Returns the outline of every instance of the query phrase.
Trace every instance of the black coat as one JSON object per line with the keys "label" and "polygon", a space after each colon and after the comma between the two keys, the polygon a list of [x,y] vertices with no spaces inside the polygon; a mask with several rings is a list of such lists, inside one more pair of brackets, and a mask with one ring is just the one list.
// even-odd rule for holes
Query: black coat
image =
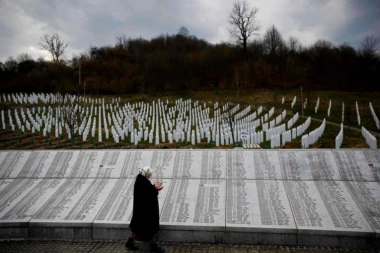
{"label": "black coat", "polygon": [[142,237],[152,237],[159,229],[159,213],[158,194],[158,190],[150,182],[145,176],[139,174],[136,178],[134,186],[133,213],[132,219],[130,225],[131,231]]}

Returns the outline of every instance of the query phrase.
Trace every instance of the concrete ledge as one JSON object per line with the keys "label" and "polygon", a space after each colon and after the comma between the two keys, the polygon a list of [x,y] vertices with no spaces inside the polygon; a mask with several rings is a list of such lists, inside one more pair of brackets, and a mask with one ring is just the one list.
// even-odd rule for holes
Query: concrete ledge
{"label": "concrete ledge", "polygon": [[15,221],[0,221],[0,228],[19,228],[28,227],[29,222]]}
{"label": "concrete ledge", "polygon": [[94,222],[92,227],[93,239],[100,240],[106,239],[107,240],[122,240],[127,239],[130,233],[129,223],[112,223]]}
{"label": "concrete ledge", "polygon": [[349,237],[364,237],[375,238],[377,234],[373,231],[352,231],[345,229],[347,230],[323,230],[317,229],[313,230],[309,229],[297,229],[298,234],[307,236],[308,235],[314,236],[315,235],[330,236]]}
{"label": "concrete ledge", "polygon": [[130,229],[124,228],[108,228],[94,227],[92,231],[93,235],[94,236],[92,236],[94,240],[126,240],[129,236],[131,232]]}
{"label": "concrete ledge", "polygon": [[30,227],[29,230],[29,238],[39,238],[60,239],[92,239],[92,228],[88,228],[70,227],[72,228],[66,227]]}
{"label": "concrete ledge", "polygon": [[158,232],[158,240],[160,241],[175,242],[184,242],[205,243],[226,243],[225,232],[219,231],[200,231],[170,230],[163,230],[163,229]]}
{"label": "concrete ledge", "polygon": [[165,230],[184,231],[201,231],[220,232],[225,232],[226,229],[225,226],[211,226],[193,225],[176,225],[160,224],[160,230]]}
{"label": "concrete ledge", "polygon": [[356,248],[366,249],[370,249],[375,247],[376,240],[374,236],[370,237],[346,236],[342,236],[334,235],[336,236],[326,235],[320,235],[302,234],[298,234],[298,245],[303,246],[310,246],[333,247]]}
{"label": "concrete ledge", "polygon": [[26,227],[9,227],[3,228],[5,227],[0,227],[0,239],[15,239],[28,238],[28,228]]}
{"label": "concrete ledge", "polygon": [[279,226],[277,227],[247,227],[227,226],[226,228],[226,232],[230,232],[247,233],[257,233],[278,234],[276,233],[283,234],[295,234],[297,233],[297,229],[295,228],[296,227],[292,228],[287,227],[283,228]]}
{"label": "concrete ledge", "polygon": [[12,221],[11,221],[4,220],[0,221],[0,239],[4,239],[23,238],[28,238],[28,222]]}
{"label": "concrete ledge", "polygon": [[74,221],[63,222],[51,221],[53,222],[45,221],[30,221],[29,223],[29,227],[37,227],[56,228],[92,228],[93,224],[88,222],[72,222]]}
{"label": "concrete ledge", "polygon": [[123,229],[129,229],[129,223],[104,223],[94,222],[92,225],[93,228],[102,228]]}
{"label": "concrete ledge", "polygon": [[292,234],[288,233],[274,233],[252,232],[226,232],[226,243],[239,244],[247,244],[270,245],[297,245],[297,234],[293,233]]}

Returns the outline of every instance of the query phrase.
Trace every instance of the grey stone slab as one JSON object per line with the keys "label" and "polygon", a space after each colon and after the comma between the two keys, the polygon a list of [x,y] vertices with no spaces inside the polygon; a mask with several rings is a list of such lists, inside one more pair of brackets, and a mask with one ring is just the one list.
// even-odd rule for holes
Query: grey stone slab
{"label": "grey stone slab", "polygon": [[227,180],[227,193],[226,216],[226,231],[249,232],[284,233],[296,233],[296,227],[291,208],[287,198],[286,192],[282,181],[272,180]]}
{"label": "grey stone slab", "polygon": [[333,151],[341,176],[343,180],[366,181],[380,181],[380,150],[339,150],[337,151]]}
{"label": "grey stone slab", "polygon": [[32,218],[29,223],[30,227],[61,228],[92,228],[92,223],[114,187],[117,183],[117,179],[67,179],[63,185],[58,190]]}
{"label": "grey stone slab", "polygon": [[380,182],[364,182],[346,181],[345,184],[356,201],[369,222],[372,226],[372,227],[376,232],[376,237],[380,239]]}
{"label": "grey stone slab", "polygon": [[188,150],[186,151],[177,151],[175,156],[173,178],[193,178],[212,179],[210,178],[219,179],[226,179],[226,152],[218,150]]}
{"label": "grey stone slab", "polygon": [[294,150],[290,151],[279,151],[283,179],[292,180],[341,180],[339,172],[332,152],[326,150],[314,151]]}
{"label": "grey stone slab", "polygon": [[0,193],[1,193],[3,189],[9,185],[10,183],[14,181],[14,179],[0,179]]}
{"label": "grey stone slab", "polygon": [[[3,213],[7,210],[17,202],[19,196],[25,194],[30,188],[33,182],[30,184],[26,184],[25,180],[9,179],[0,179],[0,212]],[[28,238],[28,233],[27,222],[0,222],[0,239],[17,238]]]}
{"label": "grey stone slab", "polygon": [[227,178],[230,179],[282,179],[279,156],[277,151],[272,151],[232,150],[228,150],[227,153]]}
{"label": "grey stone slab", "polygon": [[76,160],[80,152],[81,151],[34,151],[30,156],[17,178],[55,178],[68,177],[72,171]]}
{"label": "grey stone slab", "polygon": [[192,230],[207,231],[225,231],[225,204],[226,184],[225,180],[215,179],[193,179],[183,178],[181,179],[173,179],[168,192],[160,219],[161,229],[164,230],[177,230],[188,231]]}
{"label": "grey stone slab", "polygon": [[286,194],[285,188],[282,181],[272,180],[227,180],[226,226],[226,243],[233,243],[260,244],[285,245],[297,245],[297,232],[291,209]]}
{"label": "grey stone slab", "polygon": [[110,150],[106,151],[100,150],[95,150],[93,151],[81,151],[78,156],[73,169],[69,177],[74,178],[119,178],[121,174],[127,151],[115,150]]}
{"label": "grey stone slab", "polygon": [[15,179],[8,185],[6,189],[0,191],[1,198],[0,217],[0,227],[6,225],[6,224],[27,223],[41,207],[62,185],[66,179]]}
{"label": "grey stone slab", "polygon": [[[0,189],[1,187],[0,194],[1,198],[0,199],[0,217],[4,217],[6,221],[10,215],[13,214],[8,212],[22,199],[28,197],[28,192],[35,187],[41,182],[41,179],[14,179],[10,180],[0,180]],[[27,218],[24,222],[26,222],[31,218]],[[20,219],[19,221],[21,222],[24,220]],[[0,225],[1,226],[2,221]]]}
{"label": "grey stone slab", "polygon": [[164,178],[171,179],[173,176],[174,160],[176,151],[169,150],[167,151],[156,150],[158,151],[150,150],[133,150],[129,151],[126,151],[124,165],[123,163],[122,173],[121,177],[130,178],[135,178],[140,168],[145,166],[149,166],[155,170],[152,176],[153,179],[160,179],[160,180]]}
{"label": "grey stone slab", "polygon": [[[117,183],[112,192],[109,196],[93,223],[93,228],[127,228],[129,225],[132,218],[133,204],[133,192],[135,180],[133,179],[129,179],[121,178]],[[162,183],[164,187],[159,193],[158,197],[160,214],[162,211],[163,205],[169,189],[172,179],[163,179]]]}
{"label": "grey stone slab", "polygon": [[0,180],[0,238],[28,238],[28,222],[41,206],[59,187],[63,183],[64,179],[53,179],[49,180],[35,179],[14,179],[10,180]]}
{"label": "grey stone slab", "polygon": [[[116,185],[114,189],[98,214],[93,224],[93,239],[108,240],[118,240],[127,238],[130,233],[129,225],[132,218],[133,204],[133,189],[135,181],[134,179],[129,179],[121,178]],[[171,181],[170,179],[163,179],[163,184],[164,188],[160,191],[158,197],[160,214],[162,212],[163,204],[165,200]]]}
{"label": "grey stone slab", "polygon": [[339,181],[285,181],[284,183],[297,227],[299,236],[302,235],[313,236],[320,235],[325,236],[329,235],[334,236],[354,236],[369,237],[374,236],[374,231],[348,191],[343,182]]}
{"label": "grey stone slab", "polygon": [[29,157],[32,153],[31,151],[1,151],[0,154],[0,178],[17,178],[22,169]]}

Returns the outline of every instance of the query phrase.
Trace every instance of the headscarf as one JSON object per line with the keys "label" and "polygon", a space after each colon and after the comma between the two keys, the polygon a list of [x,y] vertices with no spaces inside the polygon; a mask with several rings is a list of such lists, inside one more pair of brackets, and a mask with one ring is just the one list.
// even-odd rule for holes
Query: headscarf
{"label": "headscarf", "polygon": [[149,172],[152,174],[153,173],[153,169],[149,166],[145,166],[145,167],[139,169],[139,174],[144,175],[142,176],[146,176],[146,173]]}

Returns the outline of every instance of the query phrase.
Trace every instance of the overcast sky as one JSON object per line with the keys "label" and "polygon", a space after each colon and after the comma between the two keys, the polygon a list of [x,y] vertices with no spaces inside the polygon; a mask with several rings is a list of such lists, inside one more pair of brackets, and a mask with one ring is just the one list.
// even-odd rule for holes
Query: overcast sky
{"label": "overcast sky", "polygon": [[[142,37],[146,39],[150,39],[161,34],[176,34],[180,26],[184,26],[189,30],[191,35],[204,39],[212,43],[229,42],[227,17],[232,8],[234,0],[0,0],[0,61],[4,61],[10,56],[16,57],[23,52],[29,54],[35,59],[42,56],[46,58],[47,54],[39,48],[38,44],[42,35],[57,33],[69,44],[66,55],[66,59],[85,51],[92,46],[100,46],[113,45],[115,41],[115,36],[123,34],[130,38]],[[261,28],[258,36],[262,36],[271,25],[275,25],[286,41],[291,36],[297,37],[303,45],[310,45],[319,39],[326,39],[337,45],[346,42],[358,49],[363,38],[367,35],[373,35],[380,39],[380,0],[247,0],[250,6],[259,8],[257,16]]]}

